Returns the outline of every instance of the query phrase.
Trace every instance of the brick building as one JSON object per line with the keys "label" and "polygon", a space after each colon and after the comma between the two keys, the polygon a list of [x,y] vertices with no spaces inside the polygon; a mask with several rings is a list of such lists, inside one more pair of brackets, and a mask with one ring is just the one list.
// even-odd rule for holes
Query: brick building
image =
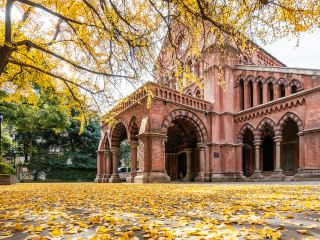
{"label": "brick building", "polygon": [[[156,81],[145,84],[153,94],[151,106],[147,108],[148,90],[143,86],[128,97],[128,101],[117,105],[116,124],[110,127],[102,122],[101,129],[102,136],[98,152],[96,182],[118,182],[119,145],[122,140],[128,139],[131,150],[131,178],[127,178],[127,182],[167,182],[177,180],[196,181],[297,180],[320,179],[320,70],[289,68],[258,46],[250,55],[240,54],[232,45],[225,45],[223,53],[220,48],[213,43],[202,52],[201,62],[189,57],[190,68],[203,85],[203,89],[193,84],[186,86],[183,94],[177,91],[175,80],[168,75],[164,69],[160,69],[161,77]],[[169,68],[171,64],[164,46],[158,60]]]}

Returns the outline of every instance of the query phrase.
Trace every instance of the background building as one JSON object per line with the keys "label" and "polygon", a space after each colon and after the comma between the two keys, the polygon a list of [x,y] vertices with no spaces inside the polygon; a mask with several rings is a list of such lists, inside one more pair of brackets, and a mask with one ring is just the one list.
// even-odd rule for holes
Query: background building
{"label": "background building", "polygon": [[[111,126],[103,122],[101,126],[102,136],[98,151],[98,170],[96,182],[118,182],[119,146],[124,139],[128,139],[131,150],[131,177],[126,181],[135,182],[167,182],[171,180],[198,181],[287,180],[297,180],[320,179],[320,70],[289,68],[258,46],[244,54],[231,44],[216,45],[213,41],[201,51],[201,57],[185,56],[182,60],[189,65],[189,69],[203,85],[203,88],[194,83],[185,86],[183,94],[177,91],[177,82],[171,73],[173,63],[166,41],[159,55],[158,68],[159,78],[156,83],[148,83],[129,96],[127,101],[119,104],[113,109],[117,123]],[[148,95],[151,91],[154,97],[148,109]],[[182,41],[179,46],[182,52],[186,49]]]}

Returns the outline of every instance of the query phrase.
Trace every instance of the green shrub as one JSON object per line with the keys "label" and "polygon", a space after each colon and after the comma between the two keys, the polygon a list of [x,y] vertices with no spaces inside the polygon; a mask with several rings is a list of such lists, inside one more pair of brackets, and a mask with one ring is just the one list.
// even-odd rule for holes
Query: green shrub
{"label": "green shrub", "polygon": [[15,170],[9,165],[5,163],[0,163],[0,174],[8,174],[15,175]]}

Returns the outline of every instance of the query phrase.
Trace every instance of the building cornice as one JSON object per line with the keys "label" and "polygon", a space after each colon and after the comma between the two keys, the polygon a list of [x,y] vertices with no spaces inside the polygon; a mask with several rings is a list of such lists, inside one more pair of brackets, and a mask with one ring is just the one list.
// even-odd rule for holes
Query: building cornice
{"label": "building cornice", "polygon": [[296,74],[303,75],[320,76],[320,69],[314,69],[300,68],[280,67],[263,66],[255,65],[237,65],[233,68],[236,70],[255,71],[271,72],[278,73]]}
{"label": "building cornice", "polygon": [[309,128],[311,129],[306,129],[304,130],[300,133],[297,135],[302,136],[308,134],[316,133],[320,132],[320,128]]}

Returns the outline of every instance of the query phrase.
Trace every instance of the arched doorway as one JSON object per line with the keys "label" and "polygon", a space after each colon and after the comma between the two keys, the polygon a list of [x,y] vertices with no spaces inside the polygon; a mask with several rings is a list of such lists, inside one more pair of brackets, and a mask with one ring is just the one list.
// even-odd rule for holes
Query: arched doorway
{"label": "arched doorway", "polygon": [[283,124],[282,137],[281,150],[282,168],[286,175],[293,175],[297,169],[298,168],[299,154],[299,139],[298,134],[299,130],[298,126],[296,122],[290,118]]}
{"label": "arched doorway", "polygon": [[262,163],[263,171],[274,171],[274,160],[275,152],[274,154],[275,149],[274,142],[274,136],[275,136],[273,128],[269,125],[268,124],[264,126],[261,131],[262,149],[262,157],[263,165]]}
{"label": "arched doorway", "polygon": [[165,144],[166,162],[166,170],[168,174],[172,180],[185,181],[194,181],[196,176],[199,171],[199,159],[197,156],[197,144],[200,140],[198,138],[197,129],[192,121],[187,118],[178,118],[173,120],[168,128],[167,133],[167,140]]}
{"label": "arched doorway", "polygon": [[[128,155],[129,153],[130,155],[130,150],[127,145],[128,134],[127,133],[126,127],[123,122],[118,122],[114,127],[112,130],[111,135],[111,149],[110,149],[112,157],[112,174],[110,178],[109,177],[109,182],[119,182],[124,181],[127,176],[125,174],[129,171],[128,166],[123,166],[127,161],[127,165],[129,165],[128,160],[120,159],[125,155],[124,151],[129,151]],[[120,179],[119,172],[119,168],[120,170],[121,177]],[[126,171],[122,170],[126,168]]]}
{"label": "arched doorway", "polygon": [[254,137],[253,132],[249,129],[247,128],[243,136],[242,156],[242,163],[243,169],[242,169],[244,176],[249,177],[253,174],[255,165],[254,145]]}

